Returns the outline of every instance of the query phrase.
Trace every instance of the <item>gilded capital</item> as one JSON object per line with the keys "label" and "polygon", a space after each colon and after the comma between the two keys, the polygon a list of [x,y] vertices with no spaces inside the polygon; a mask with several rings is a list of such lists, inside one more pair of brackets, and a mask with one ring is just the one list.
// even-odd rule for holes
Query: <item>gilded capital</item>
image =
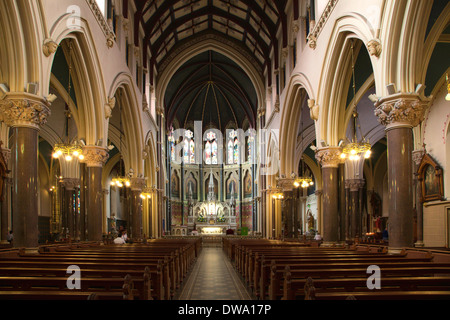
{"label": "gilded capital", "polygon": [[345,187],[346,189],[350,189],[350,191],[358,191],[364,187],[365,183],[366,182],[362,179],[347,179],[349,180],[345,180]]}
{"label": "gilded capital", "polygon": [[423,121],[426,110],[428,106],[428,103],[423,101],[418,95],[408,94],[397,94],[381,99],[375,104],[375,115],[377,116],[380,123],[388,128],[399,126],[416,127]]}
{"label": "gilded capital", "polygon": [[103,167],[108,159],[109,158],[109,154],[107,149],[102,147],[94,146],[87,146],[83,147],[83,152],[84,158],[83,162],[86,163],[87,167]]}
{"label": "gilded capital", "polygon": [[11,127],[31,127],[37,129],[46,124],[47,120],[51,113],[49,106],[51,105],[46,99],[27,93],[7,93],[4,99],[0,100],[0,121],[4,122]]}
{"label": "gilded capital", "polygon": [[67,191],[68,190],[74,190],[75,188],[80,186],[80,179],[74,178],[63,178],[61,182]]}
{"label": "gilded capital", "polygon": [[342,152],[341,148],[339,147],[328,147],[326,148],[318,149],[315,156],[317,160],[323,168],[329,167],[332,168],[337,168],[339,165],[341,161],[341,157],[340,156]]}
{"label": "gilded capital", "polygon": [[292,191],[294,187],[295,178],[281,178],[279,179],[277,179],[277,185],[281,188],[283,192],[288,191]]}
{"label": "gilded capital", "polygon": [[146,182],[144,178],[132,178],[130,179],[131,185],[131,190],[133,191],[137,191],[141,192],[145,187],[146,186]]}

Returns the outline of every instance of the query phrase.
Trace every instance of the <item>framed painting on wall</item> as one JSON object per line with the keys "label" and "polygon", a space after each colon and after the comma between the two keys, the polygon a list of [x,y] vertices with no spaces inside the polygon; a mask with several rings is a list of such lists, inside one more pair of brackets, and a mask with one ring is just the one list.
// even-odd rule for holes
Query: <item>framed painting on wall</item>
{"label": "framed painting on wall", "polygon": [[425,202],[437,200],[443,200],[444,196],[443,183],[443,170],[429,154],[425,154],[417,171],[419,180],[421,184],[422,194],[422,202]]}

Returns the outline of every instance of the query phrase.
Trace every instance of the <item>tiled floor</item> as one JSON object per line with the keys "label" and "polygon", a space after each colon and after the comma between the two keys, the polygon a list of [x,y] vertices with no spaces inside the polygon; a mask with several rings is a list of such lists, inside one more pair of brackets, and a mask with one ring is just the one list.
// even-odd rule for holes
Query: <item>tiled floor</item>
{"label": "tiled floor", "polygon": [[239,276],[224,253],[221,247],[204,247],[192,270],[183,283],[183,285],[175,296],[175,300],[251,300],[252,298],[244,286]]}

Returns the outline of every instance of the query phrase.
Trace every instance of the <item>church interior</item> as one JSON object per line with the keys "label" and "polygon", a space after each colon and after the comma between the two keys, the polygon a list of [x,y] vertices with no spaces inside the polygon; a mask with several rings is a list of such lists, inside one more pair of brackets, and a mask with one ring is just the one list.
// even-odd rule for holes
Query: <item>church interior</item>
{"label": "church interior", "polygon": [[[0,5],[0,300],[46,299],[219,300],[450,299],[450,4],[448,0],[176,0],[1,0]],[[368,265],[380,266],[382,287],[368,288]],[[77,266],[83,276],[68,289],[68,267]]]}

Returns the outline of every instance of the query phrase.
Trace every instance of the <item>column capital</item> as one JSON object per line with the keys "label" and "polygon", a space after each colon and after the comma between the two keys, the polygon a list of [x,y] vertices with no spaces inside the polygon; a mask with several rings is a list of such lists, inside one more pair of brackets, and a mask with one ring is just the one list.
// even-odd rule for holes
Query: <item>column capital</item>
{"label": "column capital", "polygon": [[133,191],[137,191],[141,192],[145,187],[146,186],[146,182],[144,178],[132,178],[130,179],[131,185],[131,190]]}
{"label": "column capital", "polygon": [[425,153],[425,150],[421,149],[423,150],[414,150],[412,153],[412,159],[417,168],[418,167],[421,163]]}
{"label": "column capital", "polygon": [[345,180],[345,187],[346,189],[350,189],[350,191],[358,191],[362,188],[363,188],[365,184],[365,180],[363,179],[349,179]]}
{"label": "column capital", "polygon": [[47,120],[51,113],[50,108],[50,102],[42,97],[27,93],[7,93],[4,98],[0,102],[0,121],[4,122],[11,127],[27,127],[35,129],[40,129],[40,127],[46,124]]}
{"label": "column capital", "polygon": [[425,113],[428,107],[429,101],[416,94],[397,93],[380,99],[375,104],[375,109],[374,113],[378,117],[378,121],[388,129],[391,129],[397,127],[407,127],[412,128],[418,126],[423,121]]}
{"label": "column capital", "polygon": [[109,154],[107,149],[102,147],[94,146],[84,146],[83,148],[83,152],[84,158],[83,163],[86,163],[87,167],[103,167],[108,159],[109,158]]}
{"label": "column capital", "polygon": [[315,193],[316,196],[319,197],[323,195],[323,190],[316,190]]}
{"label": "column capital", "polygon": [[295,181],[295,179],[291,178],[278,178],[277,180],[277,184],[279,188],[281,188],[283,192],[290,191],[292,191],[294,187],[293,185]]}
{"label": "column capital", "polygon": [[75,188],[80,186],[80,179],[76,178],[64,178],[61,180],[60,181],[67,191],[68,190],[74,190]]}
{"label": "column capital", "polygon": [[340,156],[343,150],[339,147],[325,147],[327,148],[318,149],[315,156],[317,160],[323,168],[337,168],[341,162],[341,158]]}

